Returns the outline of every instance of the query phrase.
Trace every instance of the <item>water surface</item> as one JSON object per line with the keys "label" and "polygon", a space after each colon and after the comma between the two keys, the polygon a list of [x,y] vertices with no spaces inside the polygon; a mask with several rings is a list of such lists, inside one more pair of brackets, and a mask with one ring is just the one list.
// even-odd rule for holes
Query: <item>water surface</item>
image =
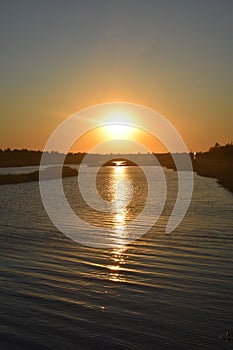
{"label": "water surface", "polygon": [[[121,245],[114,249],[99,249],[86,247],[72,241],[60,233],[50,221],[42,205],[37,182],[21,184],[1,186],[0,220],[1,260],[1,278],[0,343],[1,349],[92,349],[166,349],[231,349],[233,344],[219,341],[217,338],[233,325],[233,280],[232,276],[233,258],[232,194],[217,185],[215,180],[195,176],[195,186],[192,203],[184,220],[172,234],[165,234],[164,229],[175,201],[177,188],[176,173],[165,169],[169,192],[165,208],[159,221],[148,233],[135,242],[127,246]],[[77,178],[64,178],[64,189],[72,208],[86,220],[99,225],[100,232],[110,225],[114,225],[116,234],[122,234],[127,227],[127,223],[139,213],[146,197],[146,187],[145,180],[139,170],[133,167],[125,167],[124,173],[133,183],[135,190],[133,201],[123,212],[124,205],[120,206],[118,216],[104,215],[101,223],[99,213],[88,208],[83,201],[77,188]],[[97,184],[103,197],[109,200],[113,198],[117,174],[115,167],[106,167],[100,172]]]}

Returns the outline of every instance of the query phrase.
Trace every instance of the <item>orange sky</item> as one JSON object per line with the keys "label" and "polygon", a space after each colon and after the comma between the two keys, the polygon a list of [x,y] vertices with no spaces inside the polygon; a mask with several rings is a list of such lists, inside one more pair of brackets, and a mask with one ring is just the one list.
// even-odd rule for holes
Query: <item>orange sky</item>
{"label": "orange sky", "polygon": [[[232,2],[227,0],[217,2],[209,1],[170,1],[140,2],[130,1],[108,2],[104,0],[90,6],[83,2],[73,2],[69,6],[65,3],[56,3],[56,16],[52,2],[43,2],[29,6],[20,2],[12,6],[6,2],[0,7],[0,20],[1,26],[0,37],[2,50],[0,59],[1,77],[0,85],[1,95],[0,113],[1,117],[0,140],[0,148],[25,148],[42,150],[53,130],[64,120],[81,109],[97,104],[118,101],[135,103],[154,109],[170,121],[182,136],[190,151],[206,150],[216,142],[223,144],[232,141],[233,122],[232,75]],[[80,144],[80,151],[86,151],[92,139]],[[152,146],[154,152],[160,152],[164,149],[156,142]]]}
{"label": "orange sky", "polygon": [[[96,149],[94,153],[110,153],[108,152],[117,153],[132,153],[137,152],[145,153],[140,148],[140,144],[141,144],[150,151],[157,150],[162,153],[167,152],[167,148],[156,138],[151,134],[139,129],[129,128],[129,132],[124,135],[125,141],[122,139],[113,139],[119,137],[118,133],[114,136],[113,130],[109,135],[109,130],[104,127],[99,127],[101,128],[96,128],[86,133],[77,140],[77,141],[70,149],[71,152],[83,151],[88,152],[97,145],[105,142],[107,145],[100,146]],[[134,143],[139,143],[138,145]]]}

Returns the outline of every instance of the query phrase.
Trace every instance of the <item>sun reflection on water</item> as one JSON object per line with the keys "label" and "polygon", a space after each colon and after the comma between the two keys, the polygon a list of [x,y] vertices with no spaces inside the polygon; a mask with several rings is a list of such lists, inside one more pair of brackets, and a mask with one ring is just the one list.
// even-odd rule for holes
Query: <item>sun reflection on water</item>
{"label": "sun reflection on water", "polygon": [[112,259],[111,264],[107,266],[107,267],[109,271],[109,280],[115,282],[122,282],[122,264],[123,266],[125,262],[124,258],[124,254],[123,254],[126,249],[124,246],[123,248],[115,249],[113,250],[111,258]]}
{"label": "sun reflection on water", "polygon": [[[123,252],[126,250],[125,241],[127,237],[126,221],[128,212],[127,205],[132,196],[131,190],[129,187],[127,169],[125,166],[115,166],[113,169],[113,178],[115,189],[115,212],[113,220],[116,248],[112,251],[111,260],[111,264],[107,266],[109,273],[109,281],[120,282],[122,281],[121,275],[122,269],[121,267],[124,263],[124,256]],[[118,185],[120,181],[120,186]]]}

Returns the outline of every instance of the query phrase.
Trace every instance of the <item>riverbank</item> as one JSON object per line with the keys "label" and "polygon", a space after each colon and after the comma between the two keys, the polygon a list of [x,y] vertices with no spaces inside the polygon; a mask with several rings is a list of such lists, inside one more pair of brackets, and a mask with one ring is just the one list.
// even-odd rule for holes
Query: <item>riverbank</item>
{"label": "riverbank", "polygon": [[210,148],[208,152],[200,152],[195,155],[193,161],[193,166],[194,170],[198,175],[208,177],[216,178],[219,184],[226,188],[232,192],[233,192],[233,144],[227,144],[224,146],[222,146],[217,143],[216,142],[215,146]]}
{"label": "riverbank", "polygon": [[193,168],[196,173],[201,176],[213,178],[216,178],[218,183],[225,188],[233,192],[233,164],[231,163],[226,162],[222,161],[200,160],[194,160],[193,164]]}
{"label": "riverbank", "polygon": [[[39,181],[39,170],[36,171],[28,173],[14,174],[8,174],[0,175],[0,185],[13,184],[23,183],[28,182]],[[57,178],[57,172],[58,168],[57,166],[52,166],[43,170],[43,178],[48,179],[52,179]],[[64,166],[62,172],[62,178],[75,176],[79,175],[77,170],[67,166]]]}
{"label": "riverbank", "polygon": [[[203,160],[197,159],[199,160],[192,160],[193,167],[193,171],[198,175],[204,177],[214,178],[217,179],[218,184],[230,191],[233,192],[233,164],[225,161],[219,161]],[[176,171],[176,168],[174,162],[173,163],[172,161],[168,163],[166,162],[162,165],[164,166],[168,169],[172,169],[172,170]]]}

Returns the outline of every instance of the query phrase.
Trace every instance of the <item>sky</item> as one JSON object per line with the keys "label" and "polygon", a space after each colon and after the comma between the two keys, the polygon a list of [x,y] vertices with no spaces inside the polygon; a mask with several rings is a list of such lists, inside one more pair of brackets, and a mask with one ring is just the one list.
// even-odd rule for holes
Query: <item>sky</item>
{"label": "sky", "polygon": [[[78,111],[96,104],[118,101],[134,103],[154,109],[170,121],[182,136],[189,150],[197,151],[206,150],[216,142],[223,144],[233,141],[233,66],[233,4],[232,0],[106,0],[48,0],[0,0],[0,67],[1,71],[0,88],[1,95],[0,114],[1,118],[0,139],[0,148],[16,148],[43,149],[50,135],[59,124]],[[86,151],[84,143],[77,151]],[[161,152],[159,146],[152,151]]]}

